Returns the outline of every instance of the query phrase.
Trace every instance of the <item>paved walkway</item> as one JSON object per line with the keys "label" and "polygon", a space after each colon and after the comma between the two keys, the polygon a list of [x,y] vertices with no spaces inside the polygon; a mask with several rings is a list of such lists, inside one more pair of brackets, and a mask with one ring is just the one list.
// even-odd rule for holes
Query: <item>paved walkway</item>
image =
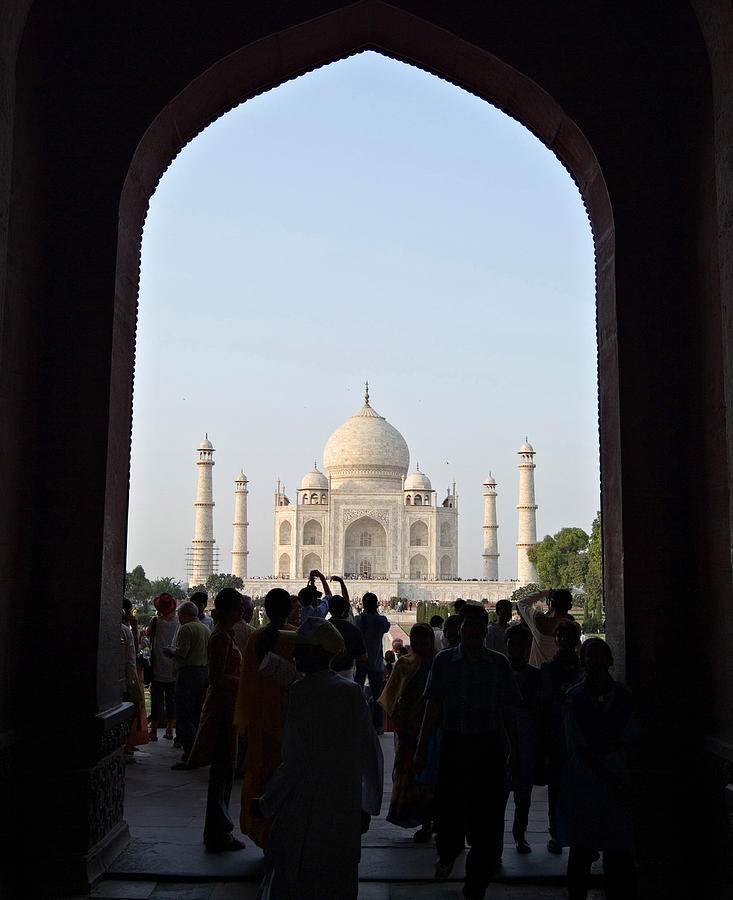
{"label": "paved walkway", "polygon": [[[262,870],[262,853],[248,841],[246,850],[229,854],[208,854],[203,847],[202,834],[208,769],[174,773],[169,767],[181,755],[163,738],[135,753],[137,764],[128,766],[125,815],[133,838],[131,845],[117,860],[89,897],[123,900],[254,900]],[[439,886],[432,879],[435,852],[433,845],[415,845],[411,834],[384,821],[389,801],[393,747],[392,735],[381,738],[386,762],[385,797],[382,816],[374,820],[363,840],[359,900],[460,900],[463,860],[455,868],[452,880]],[[502,869],[487,893],[487,900],[560,900],[566,896],[563,886],[566,855],[555,857],[546,852],[547,790],[536,788],[527,836],[534,853],[523,856],[516,854],[510,832],[506,832]],[[236,782],[232,799],[232,815],[238,820],[240,782]],[[599,900],[603,895],[598,889],[590,894],[593,900]],[[513,810],[510,802],[506,820],[510,824]]]}

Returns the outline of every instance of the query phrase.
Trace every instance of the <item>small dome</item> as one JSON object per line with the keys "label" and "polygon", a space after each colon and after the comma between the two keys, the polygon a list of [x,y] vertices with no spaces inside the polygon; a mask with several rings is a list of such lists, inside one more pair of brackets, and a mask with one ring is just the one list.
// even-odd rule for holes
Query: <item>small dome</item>
{"label": "small dome", "polygon": [[316,490],[320,491],[328,489],[329,485],[327,477],[315,467],[315,468],[305,475],[300,485],[300,490]]}
{"label": "small dome", "polygon": [[497,482],[496,481],[493,477],[491,473],[490,472],[483,484],[487,486],[496,486]]}
{"label": "small dome", "polygon": [[520,448],[518,452],[521,453],[535,453],[532,446],[526,439]]}
{"label": "small dome", "polygon": [[431,483],[428,477],[417,468],[416,470],[408,475],[405,480],[404,487],[405,490],[414,491],[431,491],[432,489]]}
{"label": "small dome", "polygon": [[208,439],[207,436],[201,443],[198,448],[199,451],[208,450],[214,450],[213,445]]}
{"label": "small dome", "polygon": [[235,483],[247,482],[247,479],[245,475],[241,469],[240,472],[236,479],[235,478]]}

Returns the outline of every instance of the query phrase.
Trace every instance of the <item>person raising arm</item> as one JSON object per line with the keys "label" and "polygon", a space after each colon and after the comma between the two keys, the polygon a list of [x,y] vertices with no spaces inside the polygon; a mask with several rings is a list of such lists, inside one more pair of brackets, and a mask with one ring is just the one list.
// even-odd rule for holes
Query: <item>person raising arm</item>
{"label": "person raising arm", "polygon": [[[535,592],[517,601],[517,608],[522,619],[532,633],[533,640],[529,663],[536,667],[554,658],[556,647],[554,638],[555,630],[561,620],[574,620],[569,611],[572,604],[572,594],[567,589],[548,589]],[[543,600],[547,603],[547,611],[537,609],[534,605]]]}

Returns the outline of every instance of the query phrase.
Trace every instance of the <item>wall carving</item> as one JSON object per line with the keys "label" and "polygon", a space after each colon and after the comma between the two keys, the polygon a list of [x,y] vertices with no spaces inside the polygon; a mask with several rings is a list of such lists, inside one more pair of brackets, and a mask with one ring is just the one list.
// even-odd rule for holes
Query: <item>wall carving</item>
{"label": "wall carving", "polygon": [[125,775],[123,754],[120,750],[102,761],[93,769],[90,776],[89,814],[89,843],[91,847],[100,841],[119,823],[123,816]]}
{"label": "wall carving", "polygon": [[102,758],[109,755],[119,748],[125,745],[129,733],[130,725],[130,720],[120,723],[102,733],[99,750],[99,757]]}
{"label": "wall carving", "polygon": [[346,523],[365,517],[371,518],[388,525],[389,523],[389,511],[386,509],[348,509],[343,511],[343,522]]}

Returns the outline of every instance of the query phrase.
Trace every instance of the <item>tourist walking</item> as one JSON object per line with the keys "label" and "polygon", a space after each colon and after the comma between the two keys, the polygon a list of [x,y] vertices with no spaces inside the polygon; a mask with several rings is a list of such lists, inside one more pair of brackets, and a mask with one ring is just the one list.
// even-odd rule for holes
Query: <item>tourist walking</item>
{"label": "tourist walking", "polygon": [[443,628],[444,620],[443,616],[435,615],[430,618],[429,624],[434,633],[435,653],[439,652],[447,647],[447,643],[445,642]]}
{"label": "tourist walking", "polygon": [[[572,605],[572,596],[569,590],[562,589],[550,589],[535,592],[519,600],[517,606],[520,616],[533,634],[533,643],[529,663],[538,668],[542,663],[552,659],[556,651],[554,636],[558,623],[564,620],[574,620],[569,611]],[[534,605],[543,600],[547,603],[547,611],[537,609]]]}
{"label": "tourist walking", "polygon": [[560,780],[566,757],[565,732],[563,721],[563,706],[567,692],[578,682],[581,676],[581,667],[577,651],[580,637],[580,628],[575,621],[565,620],[559,622],[556,628],[554,639],[556,650],[554,658],[540,666],[540,680],[539,697],[542,753],[548,792],[549,837],[546,850],[555,854],[562,854],[562,847],[557,838],[557,805]]}
{"label": "tourist walking", "polygon": [[509,627],[512,616],[512,604],[510,600],[506,599],[501,599],[497,601],[495,608],[496,618],[488,627],[485,645],[488,649],[507,655],[506,638],[506,632]]}
{"label": "tourist walking", "polygon": [[637,895],[633,848],[629,754],[637,733],[630,693],[608,674],[614,660],[608,645],[601,638],[590,638],[581,646],[580,657],[584,674],[581,682],[567,692],[564,713],[567,754],[558,804],[558,840],[570,848],[567,872],[569,900],[583,900],[587,897],[590,868],[599,851],[603,853],[604,887],[607,900],[634,900]]}
{"label": "tourist walking", "polygon": [[511,776],[510,791],[513,795],[515,809],[512,827],[512,833],[517,851],[523,854],[531,852],[531,847],[526,838],[532,790],[538,774],[539,752],[539,689],[540,675],[539,670],[528,663],[532,642],[532,635],[524,625],[509,626],[505,633],[507,655],[521,695],[521,701],[516,710],[517,752],[517,763]]}
{"label": "tourist walking", "polygon": [[448,616],[444,624],[443,632],[446,645],[446,649],[458,647],[460,640],[460,617],[455,614]]}
{"label": "tourist walking", "polygon": [[382,643],[383,635],[389,631],[390,623],[386,617],[378,613],[378,598],[374,593],[366,592],[362,598],[363,612],[355,618],[355,626],[360,630],[366,646],[367,660],[356,664],[355,680],[362,688],[368,678],[372,702],[371,706],[374,727],[378,734],[382,733],[383,716],[381,707],[377,702],[382,691],[384,662]]}
{"label": "tourist walking", "polygon": [[[251,624],[254,614],[254,605],[251,597],[242,594],[242,616],[233,626],[234,638],[243,660],[247,644],[255,629]],[[237,740],[237,760],[234,777],[239,778],[243,777],[245,755],[246,757],[246,736],[238,733]]]}
{"label": "tourist walking", "polygon": [[341,595],[332,595],[330,599],[330,621],[339,633],[344,641],[345,648],[344,653],[338,654],[334,657],[331,663],[332,670],[349,679],[354,681],[356,662],[362,663],[367,660],[366,648],[362,632],[355,625],[348,621],[349,609],[348,591],[345,596]]}
{"label": "tourist walking", "polygon": [[190,596],[190,601],[194,603],[197,607],[199,620],[211,631],[213,628],[213,618],[206,613],[206,609],[208,605],[208,595],[204,592],[196,592]]}
{"label": "tourist walking", "polygon": [[[134,762],[134,748],[148,743],[148,728],[143,687],[143,673],[138,664],[140,657],[140,644],[138,624],[136,617],[133,613],[131,600],[123,597],[123,624],[129,628],[132,638],[135,668],[139,687],[138,696],[135,702],[135,710],[130,725],[125,748],[126,762],[130,763]],[[128,699],[132,696],[127,688]],[[129,680],[126,676],[126,683],[129,684]]]}
{"label": "tourist walking", "polygon": [[152,672],[150,685],[151,715],[149,738],[152,742],[158,740],[157,732],[159,727],[165,727],[164,737],[173,741],[176,715],[175,702],[175,684],[176,678],[174,662],[163,651],[174,647],[179,626],[179,622],[176,616],[176,602],[170,594],[164,593],[154,598],[153,602],[157,615],[151,620],[148,630],[150,657]]}
{"label": "tourist walking", "polygon": [[442,726],[435,804],[436,847],[438,854],[435,870],[435,880],[446,881],[466,842],[471,846],[467,856],[463,896],[475,900],[483,898],[502,856],[508,753],[513,770],[516,765],[516,741],[515,712],[521,698],[507,657],[483,647],[489,620],[486,610],[478,605],[465,604],[461,609],[460,643],[458,647],[441,652],[434,658],[425,693],[428,702],[418,744],[415,768],[419,772],[426,768],[430,740],[437,728]]}
{"label": "tourist walking", "polygon": [[242,658],[235,637],[234,626],[241,618],[243,606],[241,593],[232,588],[225,588],[216,595],[213,614],[214,626],[208,645],[208,686],[195,742],[188,760],[188,767],[193,768],[210,764],[204,830],[204,844],[209,851],[234,851],[244,848],[245,844],[233,836],[233,822],[229,813],[229,806],[236,760],[237,730],[233,722],[235,704],[239,683]]}
{"label": "tourist walking", "polygon": [[[124,688],[123,699],[134,704],[135,712],[131,725],[130,733],[137,720],[139,722],[140,707],[144,697],[142,687],[139,680],[137,668],[137,660],[134,636],[131,628],[126,622],[129,611],[124,604],[130,601],[124,601],[122,611],[121,634],[121,643],[124,680]],[[135,762],[133,749],[135,745],[130,742],[129,732],[124,752],[126,764]]]}
{"label": "tourist walking", "polygon": [[294,658],[302,677],[291,686],[282,750],[282,762],[251,812],[274,818],[266,859],[266,873],[257,900],[356,900],[358,892],[358,866],[361,850],[361,834],[367,829],[370,816],[380,813],[383,779],[383,758],[360,687],[330,669],[332,658],[345,650],[342,638],[330,622],[309,617],[296,632],[281,635],[282,642],[294,645]]}
{"label": "tourist walking", "polygon": [[209,628],[200,621],[196,604],[188,600],[179,606],[178,615],[180,626],[177,635],[175,649],[165,648],[162,652],[173,661],[176,667],[175,697],[177,734],[183,750],[181,761],[170,767],[174,770],[182,770],[187,768],[187,760],[194,743],[208,684],[208,661],[207,648],[210,636]]}
{"label": "tourist walking", "polygon": [[396,750],[393,771],[393,784],[387,821],[404,828],[418,828],[413,837],[416,842],[428,842],[432,833],[432,823],[434,784],[430,778],[416,780],[415,754],[426,705],[424,693],[435,653],[435,641],[433,628],[425,623],[417,623],[410,630],[410,653],[396,661],[393,672],[378,701],[389,717],[396,737]]}
{"label": "tourist walking", "polygon": [[265,596],[264,607],[270,623],[254,632],[247,645],[241,667],[234,719],[239,731],[247,737],[247,752],[242,792],[240,819],[241,830],[263,849],[267,846],[271,821],[250,815],[251,800],[262,795],[267,783],[280,763],[284,723],[288,701],[288,688],[261,673],[260,667],[268,652],[288,662],[292,656],[292,644],[280,640],[281,630],[297,630],[286,622],[292,609],[291,595],[284,589],[274,588]]}

